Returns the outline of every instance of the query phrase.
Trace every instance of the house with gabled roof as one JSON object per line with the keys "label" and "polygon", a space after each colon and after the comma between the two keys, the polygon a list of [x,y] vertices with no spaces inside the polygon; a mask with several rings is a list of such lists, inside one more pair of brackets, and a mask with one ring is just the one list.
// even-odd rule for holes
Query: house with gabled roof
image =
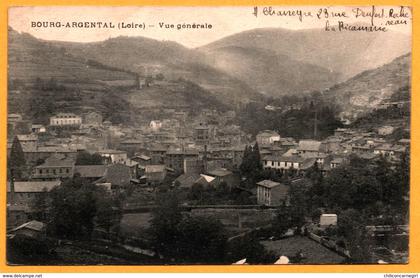
{"label": "house with gabled roof", "polygon": [[184,173],[175,179],[174,184],[178,184],[180,188],[185,189],[190,189],[196,182],[201,176],[199,174],[195,173]]}
{"label": "house with gabled roof", "polygon": [[47,180],[53,180],[73,177],[75,164],[75,159],[70,157],[66,157],[62,155],[55,154],[47,158],[44,163],[33,168],[33,172],[30,179]]}
{"label": "house with gabled roof", "polygon": [[322,148],[321,147],[322,143],[320,141],[312,140],[300,140],[299,143],[297,150],[300,156],[307,158],[319,156],[318,155],[323,152]]}
{"label": "house with gabled roof", "polygon": [[240,177],[231,171],[224,168],[218,168],[213,170],[206,173],[206,175],[215,178],[212,182],[213,185],[217,187],[218,186],[222,183],[226,183],[229,188],[232,188],[238,186],[240,182]]}
{"label": "house with gabled roof", "polygon": [[162,184],[166,176],[167,172],[165,165],[147,165],[145,169],[145,175],[146,180],[149,185],[157,185]]}
{"label": "house with gabled roof", "polygon": [[38,197],[42,195],[46,195],[54,188],[61,184],[61,180],[52,180],[50,181],[14,181],[13,184],[7,181],[7,202],[11,204],[27,205],[31,205],[35,203]]}
{"label": "house with gabled roof", "polygon": [[81,177],[91,181],[95,181],[105,176],[105,174],[107,166],[105,165],[76,165],[74,171],[74,175],[79,174],[80,176]]}
{"label": "house with gabled roof", "polygon": [[266,145],[270,145],[276,142],[280,141],[280,136],[277,132],[270,130],[266,130],[259,132],[256,136],[256,140],[259,145],[261,146]]}
{"label": "house with gabled roof", "polygon": [[107,165],[104,176],[94,182],[97,185],[101,185],[106,187],[110,191],[115,192],[125,188],[131,184],[132,177],[130,167],[122,164],[114,164],[110,165]]}
{"label": "house with gabled roof", "polygon": [[289,186],[281,183],[270,180],[264,180],[256,183],[257,189],[257,200],[258,204],[270,206],[279,206],[287,203],[289,198]]}

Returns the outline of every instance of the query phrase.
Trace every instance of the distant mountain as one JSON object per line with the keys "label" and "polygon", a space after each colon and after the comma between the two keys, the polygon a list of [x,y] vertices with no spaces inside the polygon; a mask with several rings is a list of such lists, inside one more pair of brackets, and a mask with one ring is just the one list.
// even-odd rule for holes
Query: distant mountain
{"label": "distant mountain", "polygon": [[[40,40],[28,34],[22,33],[9,29],[8,76],[9,85],[8,98],[8,108],[10,113],[21,113],[26,118],[42,123],[47,123],[50,115],[60,112],[69,112],[82,113],[93,109],[101,113],[105,118],[117,123],[138,121],[146,113],[153,113],[152,109],[171,108],[178,108],[196,111],[205,108],[224,110],[229,109],[228,102],[224,95],[217,95],[192,82],[183,79],[167,80],[157,82],[149,87],[145,86],[139,90],[135,86],[138,73],[131,69],[124,68],[124,64],[116,62],[111,54],[108,61],[98,61],[93,59],[99,56],[79,52],[81,47],[71,43],[61,43]],[[224,75],[204,65],[191,64],[187,67],[192,71],[188,74],[194,75],[199,79],[201,74],[205,75],[204,81],[218,83],[221,87],[225,84]],[[226,83],[238,92],[242,89],[246,90],[240,81],[236,81],[238,85],[231,83],[233,78],[226,77]],[[180,65],[173,65],[174,70],[184,70]],[[152,55],[146,55],[148,60],[152,59]],[[235,93],[225,94],[230,97]],[[127,52],[122,51],[122,56]]]}
{"label": "distant mountain", "polygon": [[396,93],[405,91],[410,87],[411,63],[411,54],[406,54],[395,59],[391,62],[375,69],[365,71],[344,82],[334,86],[324,93],[324,97],[334,101],[342,107],[344,112],[357,112],[362,113],[378,107],[383,101],[391,98],[398,99]]}
{"label": "distant mountain", "polygon": [[[226,37],[202,47],[198,49],[205,53],[214,53],[227,48],[238,47],[249,49],[264,49],[273,51],[278,55],[290,57],[289,59],[320,67],[325,69],[333,74],[332,77],[338,75],[342,81],[351,77],[363,71],[377,67],[390,62],[397,57],[406,54],[411,51],[411,40],[410,36],[396,32],[391,31],[385,32],[351,32],[347,31],[337,32],[328,32],[321,29],[291,30],[279,28],[263,28],[246,31]],[[297,67],[296,79],[304,75],[305,67]],[[324,75],[325,72],[321,71],[321,79],[325,78]]]}
{"label": "distant mountain", "polygon": [[228,72],[224,72],[212,67],[204,62],[205,58],[203,54],[193,49],[189,49],[177,43],[169,41],[160,41],[142,37],[118,37],[99,42],[88,43],[52,42],[56,45],[64,48],[70,53],[75,56],[94,60],[104,64],[120,67],[137,73],[143,76],[151,75],[162,73],[168,80],[175,80],[181,78],[189,80],[196,83],[206,89],[220,100],[230,103],[241,101],[247,102],[252,99],[255,100],[262,98],[260,94],[249,86],[243,81],[233,76]]}
{"label": "distant mountain", "polygon": [[324,89],[336,84],[339,79],[339,74],[330,71],[322,67],[295,60],[286,55],[280,54],[272,50],[256,47],[230,46],[214,48],[205,51],[208,64],[217,69],[227,72],[244,81],[250,86],[261,93],[271,96],[277,96],[289,94],[307,92]]}
{"label": "distant mountain", "polygon": [[289,30],[278,28],[250,30],[233,35],[196,49],[190,49],[172,41],[161,41],[140,37],[118,37],[95,43],[80,43],[39,40],[27,34],[21,34],[9,29],[9,78],[32,80],[38,77],[53,77],[81,82],[112,86],[132,85],[136,75],[145,76],[163,73],[166,81],[182,79],[194,82],[222,103],[233,104],[264,99],[263,95],[276,96],[309,92],[317,90],[322,91],[363,71],[381,66],[410,51],[410,37],[396,32],[375,33],[353,32],[327,32],[321,29],[301,30]]}
{"label": "distant mountain", "polygon": [[94,66],[89,64],[88,60],[71,54],[64,48],[58,46],[50,42],[39,40],[28,34],[23,33],[21,34],[9,28],[8,35],[8,76],[9,80],[17,80],[28,83],[34,82],[37,78],[47,80],[53,78],[65,83],[75,83],[73,82],[95,84],[99,86],[109,83],[115,83],[133,85],[135,78],[133,74],[123,70]]}

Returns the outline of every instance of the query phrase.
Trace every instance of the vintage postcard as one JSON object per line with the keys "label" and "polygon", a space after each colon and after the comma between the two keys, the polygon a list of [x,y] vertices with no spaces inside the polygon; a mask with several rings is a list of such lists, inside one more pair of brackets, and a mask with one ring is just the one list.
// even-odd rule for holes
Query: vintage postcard
{"label": "vintage postcard", "polygon": [[6,255],[8,266],[149,265],[273,265],[407,264],[412,259],[410,245],[410,140],[412,8],[407,6],[297,6],[290,6],[17,6],[8,8],[7,86],[7,187]]}

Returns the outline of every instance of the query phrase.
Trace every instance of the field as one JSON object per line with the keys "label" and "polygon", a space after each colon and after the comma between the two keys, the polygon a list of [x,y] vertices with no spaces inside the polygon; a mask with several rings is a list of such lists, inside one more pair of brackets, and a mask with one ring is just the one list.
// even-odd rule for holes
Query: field
{"label": "field", "polygon": [[296,255],[299,251],[302,251],[304,258],[301,264],[338,264],[343,262],[345,258],[332,251],[310,239],[306,237],[299,236],[290,237],[290,238],[274,241],[260,241],[265,246],[267,250],[272,251],[279,257],[282,256],[292,257]]}

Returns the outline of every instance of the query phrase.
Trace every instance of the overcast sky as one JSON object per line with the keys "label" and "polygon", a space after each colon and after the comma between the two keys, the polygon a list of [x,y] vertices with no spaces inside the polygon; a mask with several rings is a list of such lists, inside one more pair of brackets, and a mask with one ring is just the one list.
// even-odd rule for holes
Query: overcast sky
{"label": "overcast sky", "polygon": [[[197,47],[211,42],[226,36],[243,31],[256,28],[277,27],[292,29],[324,28],[326,19],[319,20],[316,15],[317,11],[322,7],[313,6],[305,7],[294,7],[290,6],[278,7],[272,7],[278,11],[293,11],[300,10],[312,12],[313,17],[304,17],[301,22],[298,17],[270,16],[262,15],[263,6],[259,6],[259,17],[254,17],[253,12],[253,7],[86,7],[60,7],[15,7],[9,9],[9,25],[14,29],[20,32],[27,32],[38,38],[50,40],[85,42],[101,41],[113,37],[122,36],[143,36],[159,40],[168,40],[175,41],[187,47]],[[116,25],[120,22],[131,23],[146,23],[146,29],[123,29],[45,28],[31,28],[31,21],[63,22],[86,21],[112,22]],[[193,23],[207,23],[213,25],[212,29],[199,30],[195,29],[173,30],[159,28],[159,22],[174,24]],[[341,11],[345,10],[350,17],[344,19],[345,23],[363,22],[370,23],[370,18],[355,17],[351,10],[356,7],[329,7],[330,11]],[[391,30],[411,34],[411,17],[405,25],[391,26]],[[385,24],[385,19],[375,19],[375,25]],[[375,7],[379,10],[385,8],[386,13],[393,7]],[[329,18],[333,26],[339,18]],[[367,12],[371,10],[371,6],[361,8]],[[148,24],[156,26],[149,29]],[[400,7],[394,7],[397,11]]]}

